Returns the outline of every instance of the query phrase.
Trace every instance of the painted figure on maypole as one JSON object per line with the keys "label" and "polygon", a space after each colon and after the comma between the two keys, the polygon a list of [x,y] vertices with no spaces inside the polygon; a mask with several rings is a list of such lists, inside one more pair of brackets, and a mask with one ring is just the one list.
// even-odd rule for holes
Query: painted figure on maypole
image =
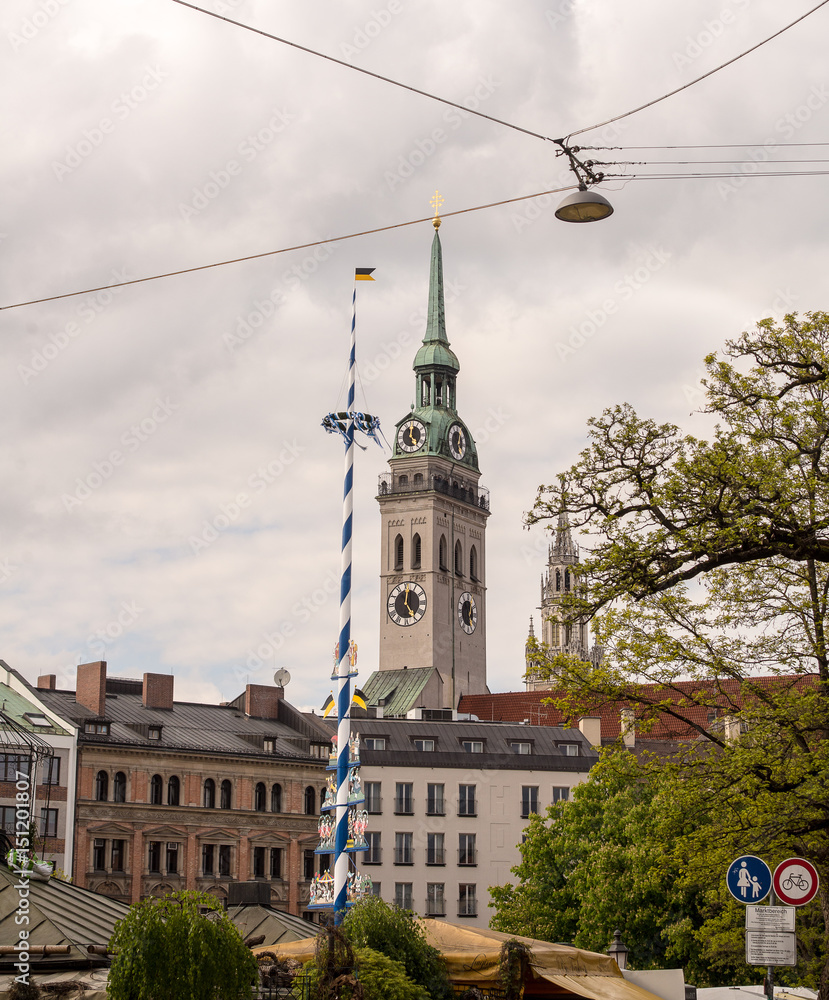
{"label": "painted figure on maypole", "polygon": [[312,884],[309,909],[333,909],[336,923],[341,923],[348,905],[371,891],[371,879],[360,875],[350,863],[352,854],[366,849],[365,832],[367,820],[360,777],[359,734],[352,734],[350,728],[350,709],[352,701],[352,678],[356,676],[356,645],[351,636],[351,584],[355,431],[361,431],[381,446],[379,420],[370,414],[355,411],[356,337],[356,281],[372,280],[373,268],[357,268],[355,272],[348,378],[347,411],[330,413],[323,419],[322,425],[328,433],[341,433],[345,442],[345,472],[344,476],[339,637],[335,650],[335,671],[331,680],[336,680],[337,734],[333,740],[328,770],[333,772],[329,777],[319,823],[320,843],[315,853],[334,856],[333,878],[329,872],[316,876]]}

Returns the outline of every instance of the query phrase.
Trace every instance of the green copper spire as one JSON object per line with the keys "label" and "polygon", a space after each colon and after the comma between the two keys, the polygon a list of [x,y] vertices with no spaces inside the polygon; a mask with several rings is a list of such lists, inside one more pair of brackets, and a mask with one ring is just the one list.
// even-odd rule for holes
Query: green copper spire
{"label": "green copper spire", "polygon": [[439,367],[458,372],[460,365],[456,356],[450,347],[446,332],[445,318],[442,256],[441,245],[437,229],[441,221],[437,218],[431,252],[430,281],[426,330],[422,345],[415,358],[413,367],[416,371],[424,367]]}

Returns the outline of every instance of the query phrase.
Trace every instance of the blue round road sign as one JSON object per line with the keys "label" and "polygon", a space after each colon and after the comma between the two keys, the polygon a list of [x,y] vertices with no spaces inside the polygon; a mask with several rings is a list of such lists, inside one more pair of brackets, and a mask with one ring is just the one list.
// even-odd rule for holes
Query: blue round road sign
{"label": "blue round road sign", "polygon": [[751,855],[744,855],[732,862],[727,871],[727,886],[732,896],[739,902],[747,904],[758,903],[768,895],[772,884],[772,875],[769,867],[762,859]]}

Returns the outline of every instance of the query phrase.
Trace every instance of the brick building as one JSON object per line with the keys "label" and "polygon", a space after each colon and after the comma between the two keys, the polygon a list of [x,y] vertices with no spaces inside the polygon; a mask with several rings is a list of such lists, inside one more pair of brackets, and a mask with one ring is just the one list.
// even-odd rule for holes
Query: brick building
{"label": "brick building", "polygon": [[75,883],[127,902],[182,889],[198,889],[225,898],[229,882],[256,879],[269,884],[272,906],[303,916],[314,867],[319,801],[331,741],[326,729],[285,702],[282,687],[249,684],[242,695],[228,704],[212,705],[173,701],[174,676],[147,672],[141,681],[107,676],[106,661],[79,665],[75,691],[56,690],[53,674],[38,678],[37,695],[43,703],[77,728],[78,757],[73,876]]}

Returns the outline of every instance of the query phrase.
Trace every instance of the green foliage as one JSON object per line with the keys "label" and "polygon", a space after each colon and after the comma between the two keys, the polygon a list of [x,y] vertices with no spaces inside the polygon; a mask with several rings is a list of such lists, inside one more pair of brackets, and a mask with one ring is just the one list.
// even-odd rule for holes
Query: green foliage
{"label": "green foliage", "polygon": [[[429,994],[407,976],[403,964],[388,957],[380,952],[368,947],[358,947],[353,950],[356,974],[356,978],[361,987],[363,1000],[429,1000]],[[321,977],[319,964],[315,962],[308,962],[304,970],[310,976],[310,995],[313,1000],[320,1000]],[[357,1000],[354,987],[350,982],[343,982],[337,994],[341,1000]]]}
{"label": "green foliage", "polygon": [[[108,988],[109,1000],[249,1000],[257,975],[256,959],[245,945],[239,932],[226,915],[220,911],[214,898],[205,894],[187,891],[170,895],[160,899],[150,898],[133,905],[126,917],[117,923],[109,947],[115,954],[110,971]],[[205,906],[215,911],[206,916],[198,911]]]}
{"label": "green foliage", "polygon": [[367,947],[378,951],[402,964],[408,977],[414,982],[423,987],[433,1000],[450,1000],[453,993],[443,960],[438,951],[426,942],[423,930],[413,913],[390,906],[377,896],[362,899],[347,914],[342,928],[355,947]]}

